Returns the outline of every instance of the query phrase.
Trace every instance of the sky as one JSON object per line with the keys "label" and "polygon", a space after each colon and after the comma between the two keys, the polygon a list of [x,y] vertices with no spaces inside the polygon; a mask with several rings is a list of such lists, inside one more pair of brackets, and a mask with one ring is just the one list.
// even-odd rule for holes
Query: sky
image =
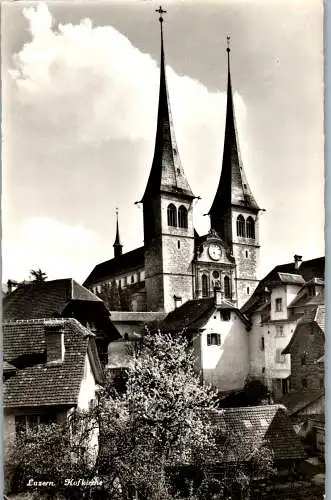
{"label": "sky", "polygon": [[[134,202],[141,200],[152,163],[157,113],[160,43],[158,16],[155,12],[160,3],[150,0],[132,0],[117,2],[3,2],[2,7],[2,123],[3,135],[2,158],[2,281],[29,279],[30,269],[41,268],[51,279],[71,277],[82,283],[96,264],[112,258],[115,235],[115,209],[119,210],[120,235],[125,252],[143,245],[142,207]],[[226,106],[226,36],[231,35],[231,71],[240,148],[247,179],[259,206],[267,210],[260,215],[260,278],[278,264],[292,261],[294,254],[302,255],[304,260],[324,255],[323,64],[323,3],[318,0],[225,0],[221,1],[169,0],[161,5],[165,8],[164,35],[168,85],[177,143],[184,171],[194,194],[201,197],[194,205],[194,224],[200,235],[209,231],[209,218],[203,215],[209,211],[220,178]]]}

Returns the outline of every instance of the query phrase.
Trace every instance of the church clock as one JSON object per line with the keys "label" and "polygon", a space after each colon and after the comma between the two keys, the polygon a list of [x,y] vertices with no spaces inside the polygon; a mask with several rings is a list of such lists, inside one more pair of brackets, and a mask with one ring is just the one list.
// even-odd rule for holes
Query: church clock
{"label": "church clock", "polygon": [[208,252],[211,259],[216,261],[220,259],[221,257],[222,252],[221,248],[218,244],[214,243],[211,243],[208,248]]}

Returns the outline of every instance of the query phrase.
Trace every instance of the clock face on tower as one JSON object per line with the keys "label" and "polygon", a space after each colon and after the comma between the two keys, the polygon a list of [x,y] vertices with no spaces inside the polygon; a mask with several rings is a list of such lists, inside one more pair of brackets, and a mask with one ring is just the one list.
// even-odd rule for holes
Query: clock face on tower
{"label": "clock face on tower", "polygon": [[210,258],[216,261],[220,259],[221,257],[222,252],[221,248],[218,244],[214,243],[211,243],[208,248],[208,251]]}

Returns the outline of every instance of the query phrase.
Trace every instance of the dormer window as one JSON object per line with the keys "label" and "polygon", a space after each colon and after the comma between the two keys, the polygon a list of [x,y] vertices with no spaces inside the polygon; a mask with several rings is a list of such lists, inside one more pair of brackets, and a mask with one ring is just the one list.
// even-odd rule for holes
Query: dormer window
{"label": "dormer window", "polygon": [[282,302],[282,298],[276,298],[275,301],[275,311],[278,312],[282,312],[283,308]]}

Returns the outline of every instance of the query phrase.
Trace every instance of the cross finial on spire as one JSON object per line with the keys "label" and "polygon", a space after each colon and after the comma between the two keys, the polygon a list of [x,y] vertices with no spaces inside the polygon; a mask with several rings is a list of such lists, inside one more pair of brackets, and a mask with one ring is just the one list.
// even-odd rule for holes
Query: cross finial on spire
{"label": "cross finial on spire", "polygon": [[162,14],[168,13],[167,12],[167,11],[162,9],[162,8],[161,4],[158,9],[157,9],[154,11],[160,14],[159,20],[161,24],[163,22],[163,18]]}

